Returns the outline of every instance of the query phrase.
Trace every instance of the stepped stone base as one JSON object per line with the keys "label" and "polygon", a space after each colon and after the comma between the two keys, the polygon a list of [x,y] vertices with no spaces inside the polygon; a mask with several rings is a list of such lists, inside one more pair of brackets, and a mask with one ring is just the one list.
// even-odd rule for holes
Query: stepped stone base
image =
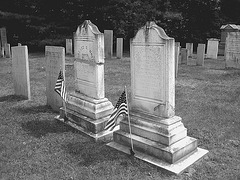
{"label": "stepped stone base", "polygon": [[[111,102],[106,98],[101,99],[99,100],[88,97],[85,96],[77,93],[72,93],[68,98],[68,102],[66,102],[66,110],[63,108],[60,109],[60,115],[55,118],[66,123],[79,130],[85,134],[91,137],[96,141],[102,139],[100,140],[107,139],[111,139],[112,137],[112,131],[107,133],[104,129],[105,125],[107,122],[113,109],[113,106]],[[108,136],[105,139],[104,136]]]}
{"label": "stepped stone base", "polygon": [[[197,139],[187,136],[187,130],[181,121],[181,118],[177,116],[174,116],[170,118],[162,118],[146,114],[139,112],[134,111],[130,113],[131,120],[131,129],[132,135],[130,136],[127,118],[123,119],[120,124],[120,130],[113,132],[113,142],[108,145],[124,152],[126,152],[119,147],[125,147],[129,150],[131,146],[131,139],[132,139],[134,151],[136,151],[140,153],[139,157],[146,156],[152,159],[146,161],[157,161],[162,162],[159,164],[165,164],[166,167],[172,165],[178,164],[181,162],[191,156],[191,163],[197,161],[201,157],[207,153],[208,151],[197,148]],[[173,172],[177,172],[176,174],[180,173],[183,169],[179,168],[182,170],[178,171],[174,170]],[[190,155],[195,154],[197,157]],[[155,158],[157,160],[152,160]]]}
{"label": "stepped stone base", "polygon": [[[175,164],[168,163],[162,160],[139,151],[134,150],[135,153],[134,156],[135,157],[149,163],[154,165],[169,172],[177,175],[180,174],[190,166],[194,163],[201,159],[202,157],[208,153],[208,151],[204,149],[198,148],[194,152],[189,154],[185,157],[174,163]],[[111,142],[106,145],[117,150],[130,155],[130,148],[126,146],[119,144],[115,142]]]}

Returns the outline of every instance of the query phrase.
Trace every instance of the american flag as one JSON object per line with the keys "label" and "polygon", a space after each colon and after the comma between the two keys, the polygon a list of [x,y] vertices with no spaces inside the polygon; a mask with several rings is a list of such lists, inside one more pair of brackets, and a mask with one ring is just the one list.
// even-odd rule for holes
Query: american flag
{"label": "american flag", "polygon": [[67,98],[67,95],[65,87],[64,79],[62,70],[60,70],[58,78],[56,82],[56,84],[54,90],[62,97],[65,102]]}
{"label": "american flag", "polygon": [[105,130],[113,130],[117,124],[117,120],[118,116],[122,114],[123,115],[128,115],[128,111],[126,95],[125,90],[124,90],[119,99],[116,105],[115,106],[113,111],[105,127]]}

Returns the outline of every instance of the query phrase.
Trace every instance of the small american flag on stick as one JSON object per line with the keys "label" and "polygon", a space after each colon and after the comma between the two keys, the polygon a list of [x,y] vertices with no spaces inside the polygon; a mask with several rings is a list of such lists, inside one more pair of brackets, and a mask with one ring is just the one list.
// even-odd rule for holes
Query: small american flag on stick
{"label": "small american flag on stick", "polygon": [[56,82],[56,84],[54,90],[61,96],[64,101],[66,101],[67,97],[66,89],[65,86],[63,74],[62,70],[60,70],[58,78]]}
{"label": "small american flag on stick", "polygon": [[115,106],[113,111],[105,127],[105,130],[113,130],[117,124],[117,120],[118,116],[122,114],[123,115],[128,115],[128,110],[126,96],[125,90],[124,90],[121,95],[116,105]]}

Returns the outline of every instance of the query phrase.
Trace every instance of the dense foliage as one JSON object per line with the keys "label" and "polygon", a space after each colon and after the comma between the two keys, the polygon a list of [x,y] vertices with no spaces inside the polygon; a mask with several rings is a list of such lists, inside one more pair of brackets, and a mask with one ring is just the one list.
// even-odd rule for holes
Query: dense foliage
{"label": "dense foliage", "polygon": [[228,23],[240,24],[240,0],[150,0],[5,0],[1,3],[0,10],[0,26],[5,26],[7,29],[9,42],[14,45],[19,42],[34,47],[42,47],[46,44],[52,45],[57,44],[59,45],[64,43],[64,39],[72,37],[72,33],[84,20],[88,19],[98,26],[101,32],[105,29],[114,29],[114,37],[124,37],[127,41],[134,36],[135,32],[148,21],[152,20],[156,22],[159,26],[163,27],[169,36],[174,37],[176,41],[197,43],[206,41],[206,38],[212,37],[219,38],[221,25]]}

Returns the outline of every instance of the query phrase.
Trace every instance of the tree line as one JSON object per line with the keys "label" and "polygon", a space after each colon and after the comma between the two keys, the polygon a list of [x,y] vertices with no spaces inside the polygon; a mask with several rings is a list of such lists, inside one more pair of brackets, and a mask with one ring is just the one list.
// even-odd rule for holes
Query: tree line
{"label": "tree line", "polygon": [[7,28],[8,40],[13,45],[18,43],[27,44],[33,48],[43,48],[46,44],[51,45],[59,45],[63,44],[66,38],[72,38],[72,34],[81,23],[86,19],[90,20],[98,27],[101,32],[105,29],[113,29],[115,37],[123,37],[128,42],[134,35],[136,31],[148,21],[154,21],[165,30],[168,36],[174,37],[176,41],[184,42],[205,43],[206,39],[211,37],[220,38],[220,29],[221,25],[229,23],[236,24],[240,24],[240,0],[151,0],[5,0],[1,3],[0,10],[0,26],[4,26]]}

